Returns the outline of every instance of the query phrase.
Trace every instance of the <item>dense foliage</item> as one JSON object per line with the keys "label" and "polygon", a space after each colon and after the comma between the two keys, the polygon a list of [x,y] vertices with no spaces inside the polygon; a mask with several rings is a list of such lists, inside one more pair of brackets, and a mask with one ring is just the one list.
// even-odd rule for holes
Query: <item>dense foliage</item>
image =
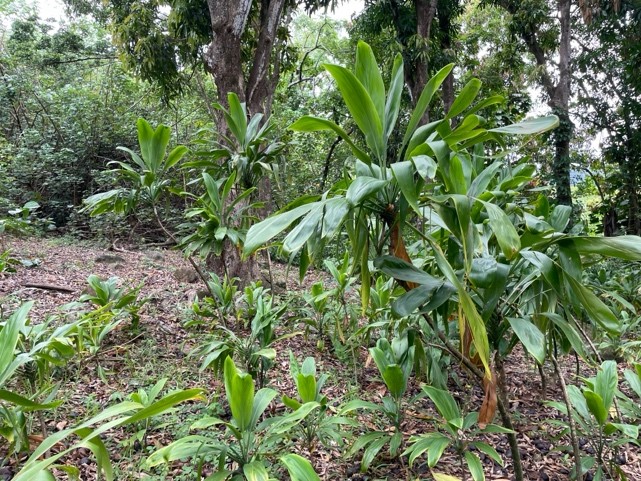
{"label": "dense foliage", "polygon": [[[0,451],[10,459],[15,480],[52,479],[57,468],[78,475],[67,456],[80,447],[92,451],[99,476],[116,479],[105,434],[116,428],[131,436],[123,443],[144,448],[138,468],[165,477],[170,467],[210,480],[318,479],[314,448],[345,451],[364,473],[400,459],[408,474],[447,481],[444,452],[456,455],[464,479],[484,480],[487,467],[503,466],[519,481],[525,479],[519,440],[523,429],[512,414],[506,364],[520,352],[540,372],[543,397],[547,395],[546,364],[559,380],[559,397],[546,403],[561,414],[553,423],[577,479],[628,479],[619,455],[639,443],[641,379],[639,262],[641,258],[640,80],[639,2],[551,2],[405,0],[371,1],[351,23],[307,16],[295,7],[313,11],[337,2],[271,0],[219,3],[191,1],[131,2],[69,1],[74,13],[94,13],[56,25],[20,8],[0,30],[0,235],[62,230],[85,236],[106,227],[105,236],[167,240],[186,256],[205,290],[189,299],[184,327],[194,335],[190,359],[215,382],[211,399],[195,386],[163,394],[167,378],[125,396],[87,419],[48,434],[44,418],[61,405],[57,384],[68,365],[99,356],[104,340],[127,325],[132,341],[146,333],[140,315],[154,300],[140,296],[145,287],[90,275],[84,294],[41,323],[30,319],[31,301],[0,312]],[[321,372],[314,357],[288,356],[292,390],[275,389],[280,346],[299,336],[340,363],[354,388],[344,399],[332,399],[325,390],[330,374]],[[272,255],[297,267],[301,282],[314,266],[329,273],[301,294],[276,295]],[[161,442],[146,439],[160,417],[188,400],[207,403],[194,422]],[[456,366],[482,392],[481,401],[452,396]],[[0,276],[16,274],[29,260],[15,258],[1,238]],[[595,374],[570,379],[559,364],[570,353]],[[362,392],[362,374],[371,362],[380,395]],[[434,406],[417,430],[408,431],[408,416]],[[509,442],[509,461],[492,444],[504,436]],[[4,2],[0,10],[8,12],[17,2]],[[630,364],[618,373],[614,360]]]}

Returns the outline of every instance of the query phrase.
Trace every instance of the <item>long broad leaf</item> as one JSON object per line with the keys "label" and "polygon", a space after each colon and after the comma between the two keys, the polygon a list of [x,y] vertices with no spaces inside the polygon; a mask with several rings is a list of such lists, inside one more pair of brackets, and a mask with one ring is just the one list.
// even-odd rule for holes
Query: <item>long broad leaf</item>
{"label": "long broad leaf", "polygon": [[459,94],[455,99],[451,107],[446,116],[446,119],[450,119],[455,117],[464,111],[466,108],[470,106],[478,94],[482,83],[479,79],[473,78],[463,88]]}
{"label": "long broad leaf", "polygon": [[317,203],[309,203],[296,207],[291,210],[273,215],[259,223],[251,226],[247,233],[243,250],[244,255],[249,255],[267,243],[291,225],[295,221],[309,212]]}
{"label": "long broad leaf", "polygon": [[[9,318],[0,332],[0,379],[4,378],[4,372],[14,360],[14,353],[19,337],[21,331],[26,324],[29,311],[34,303],[32,300],[21,305]],[[0,387],[4,381],[0,380]]]}
{"label": "long broad leaf", "polygon": [[385,100],[385,91],[384,82],[371,47],[363,41],[358,41],[357,48],[355,66],[355,75],[368,93],[377,111],[381,124],[384,120]]}
{"label": "long broad leaf", "polygon": [[592,321],[599,325],[610,334],[618,334],[620,331],[620,322],[614,314],[591,290],[584,286],[581,282],[570,275],[564,275],[571,290],[578,299]]}
{"label": "long broad leaf", "polygon": [[504,255],[509,259],[514,258],[521,248],[520,239],[515,227],[502,209],[496,205],[488,202],[481,201],[485,208],[489,218],[490,227],[494,233],[497,241]]}
{"label": "long broad leaf", "polygon": [[525,347],[529,354],[533,356],[540,365],[543,365],[545,358],[545,338],[542,332],[531,322],[525,319],[517,318],[507,318],[514,332]]}
{"label": "long broad leaf", "polygon": [[416,106],[410,118],[402,143],[401,151],[405,148],[410,140],[429,105],[434,94],[453,69],[454,64],[448,64],[440,70],[429,80],[416,103]]}
{"label": "long broad leaf", "polygon": [[392,133],[398,117],[400,108],[400,104],[404,82],[403,67],[403,62],[402,57],[399,53],[395,58],[394,61],[389,89],[385,107],[385,115],[383,125],[385,138],[388,139]]}
{"label": "long broad leaf", "polygon": [[286,467],[292,481],[320,481],[319,477],[315,472],[310,462],[306,459],[296,454],[288,454],[281,457],[280,460]]}
{"label": "long broad leaf", "polygon": [[370,148],[375,154],[380,163],[386,159],[385,143],[383,137],[383,130],[382,123],[377,111],[376,107],[369,94],[358,79],[348,70],[343,67],[336,65],[326,64],[325,68],[332,76],[336,82],[341,93],[344,101],[356,123],[365,136],[366,142]]}
{"label": "long broad leaf", "polygon": [[597,254],[610,257],[614,257],[632,261],[641,261],[641,237],[630,235],[616,237],[576,237],[572,239],[577,250],[583,254]]}
{"label": "long broad leaf", "polygon": [[364,163],[368,165],[371,163],[371,158],[353,142],[347,132],[332,121],[318,117],[310,116],[303,116],[289,126],[289,129],[300,132],[312,132],[326,130],[332,130],[342,139],[347,143],[355,156]]}
{"label": "long broad leaf", "polygon": [[539,134],[555,128],[559,125],[559,118],[554,115],[529,119],[522,122],[488,130],[491,132],[518,135],[528,135]]}

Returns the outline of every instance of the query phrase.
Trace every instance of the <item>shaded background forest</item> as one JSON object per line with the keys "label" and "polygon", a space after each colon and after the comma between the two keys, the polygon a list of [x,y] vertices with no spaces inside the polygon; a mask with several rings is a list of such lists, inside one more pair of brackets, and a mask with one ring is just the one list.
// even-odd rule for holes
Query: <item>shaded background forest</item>
{"label": "shaded background forest", "polygon": [[[320,16],[335,4],[327,1],[254,2],[235,50],[233,38],[223,43],[238,55],[236,78],[223,61],[212,62],[212,39],[219,35],[204,3],[186,1],[149,3],[135,0],[101,3],[79,0],[68,0],[66,20],[59,22],[40,18],[37,7],[21,1],[0,2],[2,20],[0,43],[0,160],[2,176],[0,203],[3,215],[35,200],[40,206],[35,215],[49,219],[54,226],[86,237],[102,230],[100,222],[77,214],[83,198],[113,186],[116,180],[107,167],[108,162],[125,158],[116,146],[135,146],[135,121],[139,117],[169,125],[175,133],[171,143],[195,144],[200,130],[221,119],[212,106],[222,88],[237,91],[251,113],[262,112],[272,115],[271,139],[286,144],[277,159],[278,168],[268,188],[277,208],[302,193],[319,193],[342,175],[348,149],[332,135],[300,136],[285,129],[301,115],[311,112],[332,119],[350,131],[350,120],[322,66],[324,62],[351,64],[355,42],[361,38],[371,44],[380,62],[391,64],[394,54],[401,53],[405,61],[408,90],[402,101],[409,109],[428,77],[451,61],[457,65],[442,89],[443,109],[449,108],[455,92],[473,76],[483,80],[482,96],[502,95],[506,101],[484,112],[489,126],[516,122],[531,114],[556,113],[562,119],[561,128],[527,147],[530,159],[540,171],[540,182],[559,203],[574,205],[575,222],[583,222],[591,232],[640,234],[641,119],[641,4],[638,0],[558,2],[384,0],[364,2],[363,10],[347,22]],[[276,28],[266,32],[267,16],[279,7]],[[121,228],[144,227],[144,213]],[[218,2],[221,12],[236,2]]]}

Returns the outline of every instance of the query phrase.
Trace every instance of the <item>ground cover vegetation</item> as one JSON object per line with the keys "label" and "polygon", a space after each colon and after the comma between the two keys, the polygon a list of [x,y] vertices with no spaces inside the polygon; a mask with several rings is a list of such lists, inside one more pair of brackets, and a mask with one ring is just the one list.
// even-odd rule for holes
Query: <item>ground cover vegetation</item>
{"label": "ground cover vegetation", "polygon": [[550,480],[633,480],[641,476],[641,272],[639,133],[641,5],[634,1],[478,1],[402,0],[371,1],[349,22],[309,15],[341,4],[329,1],[100,2],[69,0],[65,22],[42,19],[28,2],[0,1],[0,176],[0,478],[8,480],[97,479],[317,480],[321,479]]}

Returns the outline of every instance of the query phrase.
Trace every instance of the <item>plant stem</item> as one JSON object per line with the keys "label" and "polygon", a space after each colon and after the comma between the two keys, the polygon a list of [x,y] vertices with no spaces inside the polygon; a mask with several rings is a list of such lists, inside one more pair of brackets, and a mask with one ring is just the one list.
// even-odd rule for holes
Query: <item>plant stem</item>
{"label": "plant stem", "polygon": [[[204,274],[201,269],[196,263],[193,259],[192,255],[188,253],[187,259],[190,263],[204,284],[210,295],[215,300],[215,296]],[[156,220],[158,224],[165,234],[169,237],[178,245],[180,244],[177,239],[164,225],[157,210],[156,204],[152,204],[154,215]],[[225,324],[224,319],[221,319],[224,326]]]}
{"label": "plant stem", "polygon": [[[505,400],[505,393],[498,396],[497,404],[503,425],[512,432],[507,435],[512,457],[515,479],[517,481],[524,481],[523,470],[515,430]],[[453,345],[445,335],[436,326],[432,318],[425,312],[423,316],[432,329],[443,343],[447,351],[459,360],[463,364],[467,367],[470,372],[475,375],[481,384],[485,374]]]}
{"label": "plant stem", "polygon": [[556,373],[560,382],[565,405],[566,405],[570,435],[575,459],[576,481],[582,481],[583,477],[581,471],[581,460],[579,444],[576,435],[576,428],[572,414],[572,408],[567,391],[567,387],[559,365],[555,355],[551,355],[551,359],[554,365]]}

